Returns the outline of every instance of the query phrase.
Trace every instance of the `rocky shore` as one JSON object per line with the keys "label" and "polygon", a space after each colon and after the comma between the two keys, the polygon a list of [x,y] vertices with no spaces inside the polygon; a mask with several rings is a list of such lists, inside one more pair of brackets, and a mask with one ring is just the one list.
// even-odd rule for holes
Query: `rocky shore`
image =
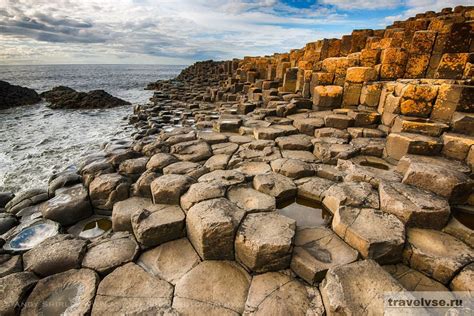
{"label": "rocky shore", "polygon": [[340,39],[322,39],[285,54],[220,61],[199,62],[182,71],[176,79],[152,83],[147,87],[156,91],[148,104],[136,106],[129,120],[137,129],[132,139],[111,141],[99,152],[92,153],[77,167],[52,176],[47,188],[0,194],[0,315],[72,314],[249,315],[382,315],[385,292],[440,291],[453,298],[458,291],[474,292],[473,173],[474,162],[473,7],[458,7],[440,12],[427,12],[380,30],[356,30]]}
{"label": "rocky shore", "polygon": [[50,103],[49,107],[54,108],[59,108],[63,109],[68,108],[84,109],[95,108],[108,108],[125,105],[129,105],[132,104],[119,98],[113,96],[103,90],[95,90],[87,92],[78,92],[70,87],[58,86],[48,91],[41,93],[41,97]]}
{"label": "rocky shore", "polygon": [[0,80],[0,109],[25,105],[29,105],[37,103],[41,101],[40,97],[34,90],[19,86],[11,84],[5,81]]}

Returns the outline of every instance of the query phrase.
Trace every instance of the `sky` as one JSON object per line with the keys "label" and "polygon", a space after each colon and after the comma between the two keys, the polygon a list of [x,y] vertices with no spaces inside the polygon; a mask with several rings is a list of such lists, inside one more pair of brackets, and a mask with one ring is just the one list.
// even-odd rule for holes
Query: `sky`
{"label": "sky", "polygon": [[195,61],[209,59],[222,60],[251,55],[266,55],[303,47],[306,43],[325,38],[339,38],[355,29],[367,28],[380,29],[396,20],[405,19],[418,13],[430,10],[436,11],[448,6],[472,4],[472,0],[306,0],[299,1],[289,0],[232,0],[228,1],[216,0],[67,0],[0,0],[0,64],[189,64]]}

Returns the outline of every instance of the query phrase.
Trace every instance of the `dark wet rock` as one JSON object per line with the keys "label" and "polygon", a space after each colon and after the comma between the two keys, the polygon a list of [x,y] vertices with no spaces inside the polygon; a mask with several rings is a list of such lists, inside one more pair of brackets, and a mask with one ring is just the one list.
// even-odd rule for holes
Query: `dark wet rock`
{"label": "dark wet rock", "polygon": [[4,208],[8,202],[12,200],[15,196],[12,192],[0,192],[0,208]]}
{"label": "dark wet rock", "polygon": [[68,172],[64,172],[57,174],[53,175],[49,180],[48,187],[48,193],[50,197],[54,197],[56,190],[57,190],[64,187],[71,186],[80,182],[81,182],[82,178],[82,177],[75,172],[71,172],[67,171]]}
{"label": "dark wet rock", "polygon": [[4,277],[0,278],[0,297],[2,298],[0,301],[0,315],[18,315],[21,309],[28,294],[38,281],[38,279],[33,273],[29,272],[17,272]]}
{"label": "dark wet rock", "polygon": [[92,208],[87,191],[82,184],[77,184],[77,185],[56,191],[55,197],[43,203],[40,208],[44,218],[58,222],[62,225],[67,226],[74,224],[79,221],[92,215]]}
{"label": "dark wet rock", "polygon": [[173,289],[172,285],[165,281],[153,276],[134,263],[130,263],[118,268],[102,280],[97,288],[97,292],[92,311],[92,315],[114,314],[127,315],[147,314],[160,315],[171,306],[173,295]]}
{"label": "dark wet rock", "polygon": [[85,252],[87,243],[85,240],[76,238],[70,235],[62,235],[62,234],[47,239],[30,250],[23,255],[24,269],[33,272],[38,275],[43,277],[73,269],[80,268],[82,259]]}
{"label": "dark wet rock", "polygon": [[66,314],[75,315],[83,315],[88,314],[92,306],[97,286],[99,282],[99,277],[94,271],[87,269],[74,269],[44,278],[39,281],[28,298],[22,311],[22,315],[39,315],[37,314],[52,315]]}
{"label": "dark wet rock", "polygon": [[130,103],[121,99],[114,97],[103,90],[95,90],[87,92],[78,92],[68,87],[58,86],[46,92],[41,93],[41,97],[51,103],[50,108],[79,108],[83,109],[88,108],[107,108],[125,105],[130,105]]}
{"label": "dark wet rock", "polygon": [[119,266],[132,261],[136,258],[139,250],[139,247],[133,236],[125,232],[119,232],[95,241],[88,245],[88,249],[82,261],[82,266],[86,268],[92,269],[103,275],[109,273]]}
{"label": "dark wet rock", "polygon": [[12,85],[7,82],[0,80],[0,109],[19,106],[25,105],[29,105],[37,103],[41,101],[40,96],[33,90],[28,88],[15,85]]}
{"label": "dark wet rock", "polygon": [[0,213],[0,235],[4,234],[5,233],[18,224],[18,221],[16,217],[8,213]]}
{"label": "dark wet rock", "polygon": [[18,213],[21,209],[38,204],[48,199],[48,194],[46,190],[40,189],[31,189],[29,190],[23,191],[18,194],[5,205],[6,211],[14,214]]}
{"label": "dark wet rock", "polygon": [[295,220],[289,218],[272,212],[263,212],[265,213],[248,214],[242,223],[237,232],[235,240],[235,250],[236,260],[240,262],[249,269],[258,273],[281,270],[289,267],[290,263],[296,226]]}
{"label": "dark wet rock", "polygon": [[20,255],[0,254],[0,278],[2,278],[13,273],[19,272],[23,271],[22,258]]}

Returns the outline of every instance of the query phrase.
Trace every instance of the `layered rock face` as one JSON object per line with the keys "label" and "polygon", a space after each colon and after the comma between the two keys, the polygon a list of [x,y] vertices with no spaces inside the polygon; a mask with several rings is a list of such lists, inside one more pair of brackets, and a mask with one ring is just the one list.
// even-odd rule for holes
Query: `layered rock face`
{"label": "layered rock face", "polygon": [[71,88],[62,86],[58,86],[49,91],[41,93],[41,97],[50,103],[50,108],[107,108],[124,105],[130,105],[130,103],[109,94],[103,90],[95,90],[88,92],[78,92]]}
{"label": "layered rock face", "polygon": [[27,88],[15,85],[12,85],[7,82],[0,80],[0,109],[18,106],[35,104],[41,101],[40,96],[32,89]]}
{"label": "layered rock face", "polygon": [[32,190],[15,195],[0,194],[0,206],[6,210],[0,220],[5,246],[0,254],[0,298],[0,314],[72,313],[80,314],[287,315],[383,315],[385,292],[444,291],[449,299],[459,291],[472,291],[474,230],[472,225],[474,144],[474,111],[472,77],[472,30],[474,7],[458,7],[437,13],[427,12],[394,24],[383,30],[357,30],[341,39],[320,40],[285,54],[220,62],[204,61],[187,68],[175,79],[150,84],[148,88],[157,90],[149,104],[136,106],[129,120],[138,129],[132,140],[113,140],[84,159],[77,172],[67,171],[52,178],[48,190]]}

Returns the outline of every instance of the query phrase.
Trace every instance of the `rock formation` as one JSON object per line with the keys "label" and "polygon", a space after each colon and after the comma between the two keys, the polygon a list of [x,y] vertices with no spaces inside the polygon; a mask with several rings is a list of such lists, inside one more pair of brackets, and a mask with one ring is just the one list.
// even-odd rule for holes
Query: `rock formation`
{"label": "rock formation", "polygon": [[25,105],[29,105],[37,103],[41,101],[40,96],[32,89],[27,88],[15,85],[11,85],[10,83],[0,80],[0,109]]}
{"label": "rock formation", "polygon": [[49,91],[41,93],[41,97],[50,103],[50,107],[55,109],[58,108],[77,108],[81,109],[90,108],[107,108],[124,105],[130,105],[130,103],[109,94],[103,90],[95,90],[87,92],[78,92],[71,88],[62,86],[58,86]]}
{"label": "rock formation", "polygon": [[[125,314],[334,315],[384,314],[384,294],[417,291],[443,291],[449,299],[459,290],[472,292],[474,230],[472,226],[474,147],[473,25],[474,7],[458,7],[440,12],[427,12],[380,30],[357,30],[341,39],[324,39],[284,54],[216,62],[199,62],[183,70],[177,78],[150,84],[149,89],[157,89],[149,104],[136,106],[129,120],[138,129],[131,140],[114,140],[87,156],[75,172],[64,172],[52,178],[48,190],[36,189],[16,194],[0,194],[0,203],[7,215],[0,218],[0,226],[5,231],[0,262],[0,314],[29,313]],[[318,220],[314,227],[303,226],[299,222],[303,205],[311,211],[308,216]]]}

